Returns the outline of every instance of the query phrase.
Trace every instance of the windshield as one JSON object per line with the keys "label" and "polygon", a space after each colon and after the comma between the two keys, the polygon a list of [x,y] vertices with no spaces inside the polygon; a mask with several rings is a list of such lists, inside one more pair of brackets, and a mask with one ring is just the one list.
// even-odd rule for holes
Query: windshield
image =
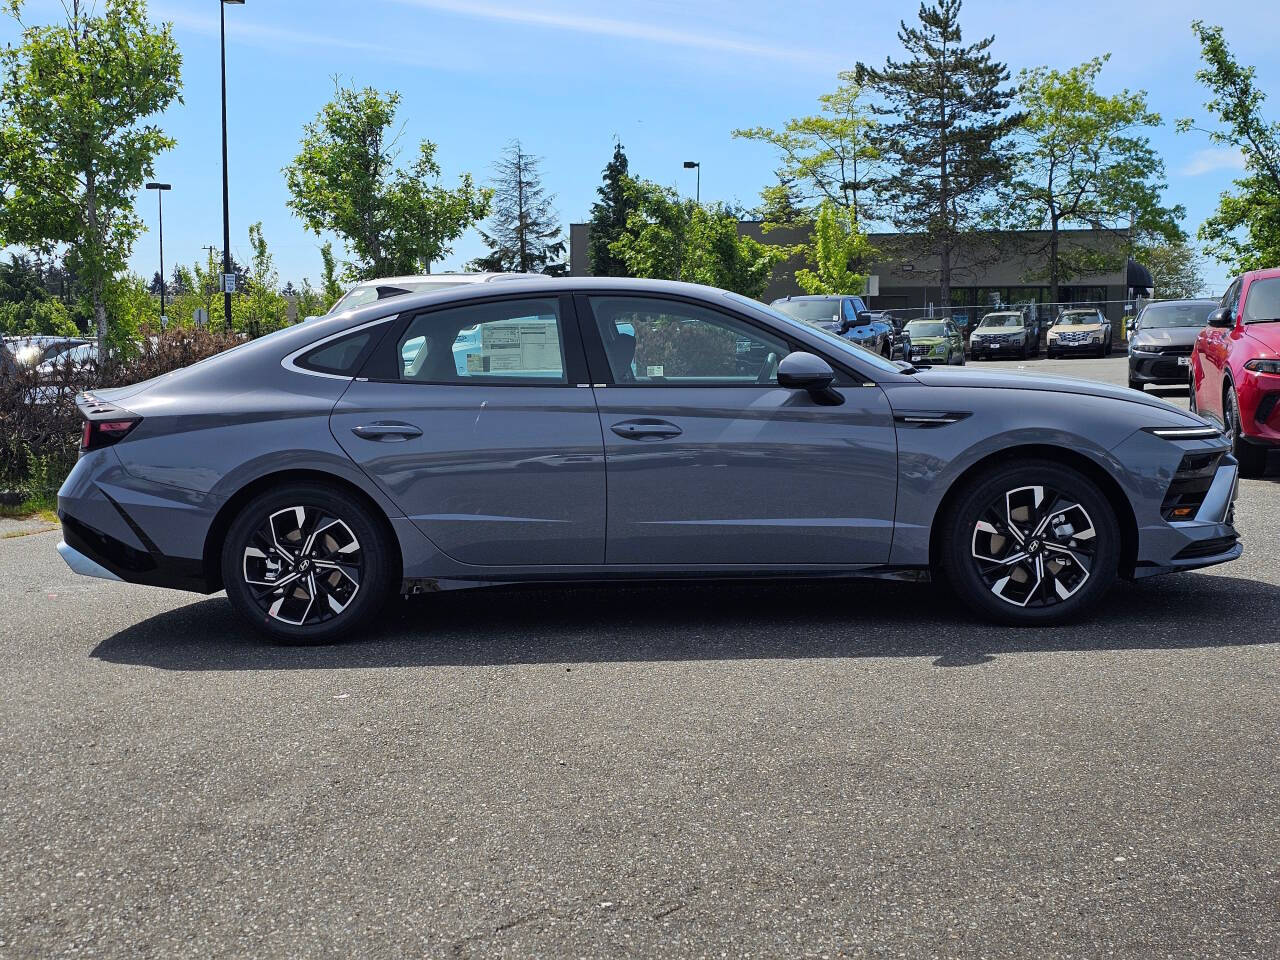
{"label": "windshield", "polygon": [[989,314],[984,316],[980,324],[981,328],[1019,328],[1023,326],[1021,315],[1017,314]]}
{"label": "windshield", "polygon": [[1280,277],[1271,277],[1253,281],[1249,289],[1242,319],[1247,323],[1272,322],[1280,321]]}
{"label": "windshield", "polygon": [[1139,316],[1138,325],[1140,329],[1157,329],[1187,327],[1205,327],[1209,316],[1217,307],[1216,302],[1205,302],[1173,302],[1148,304]]}
{"label": "windshield", "polygon": [[1064,312],[1054,326],[1086,325],[1095,325],[1100,322],[1095,311],[1073,311],[1075,312]]}
{"label": "windshield", "polygon": [[905,330],[914,338],[928,338],[945,336],[945,329],[942,323],[930,321],[914,321],[907,324]]}
{"label": "windshield", "polygon": [[746,306],[763,311],[787,327],[799,328],[812,335],[820,337],[836,353],[851,356],[884,372],[897,374],[903,372],[903,368],[892,362],[841,337],[794,317],[789,316],[778,309],[732,292],[725,292],[726,298]]}
{"label": "windshield", "polygon": [[840,301],[836,299],[802,300],[793,299],[772,304],[772,309],[794,319],[810,323],[831,322],[840,315]]}

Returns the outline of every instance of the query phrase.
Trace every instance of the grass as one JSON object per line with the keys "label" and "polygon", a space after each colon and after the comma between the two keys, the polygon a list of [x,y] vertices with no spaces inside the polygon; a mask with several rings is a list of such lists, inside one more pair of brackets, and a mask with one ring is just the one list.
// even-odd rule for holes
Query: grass
{"label": "grass", "polygon": [[38,519],[51,523],[58,523],[56,512],[56,494],[52,493],[31,495],[19,505],[0,505],[0,518],[17,519]]}

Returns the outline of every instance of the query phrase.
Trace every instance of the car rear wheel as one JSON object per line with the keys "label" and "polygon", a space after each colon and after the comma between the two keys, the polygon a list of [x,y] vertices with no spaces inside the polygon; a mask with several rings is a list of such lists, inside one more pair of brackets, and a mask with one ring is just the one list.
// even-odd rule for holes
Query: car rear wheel
{"label": "car rear wheel", "polygon": [[390,593],[392,568],[387,537],[366,507],[337,489],[311,484],[291,484],[257,497],[242,509],[228,531],[222,554],[222,577],[230,603],[247,622],[277,642],[294,645],[324,643],[348,638],[373,619]]}
{"label": "car rear wheel", "polygon": [[946,580],[966,605],[983,617],[1012,625],[1038,625],[1065,621],[1092,607],[1115,581],[1120,553],[1120,528],[1110,504],[1094,482],[1076,470],[1053,461],[1033,460],[1020,465],[990,468],[968,482],[945,517],[939,557]]}
{"label": "car rear wheel", "polygon": [[1240,475],[1254,478],[1262,476],[1266,469],[1267,448],[1250,443],[1242,434],[1237,394],[1233,386],[1228,386],[1224,400],[1223,411],[1226,437],[1231,441],[1233,454],[1239,463]]}

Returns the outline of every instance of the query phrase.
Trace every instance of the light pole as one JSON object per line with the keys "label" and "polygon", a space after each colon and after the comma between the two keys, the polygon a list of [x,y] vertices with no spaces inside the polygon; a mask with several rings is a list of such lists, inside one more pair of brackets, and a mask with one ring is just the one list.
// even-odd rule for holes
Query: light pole
{"label": "light pole", "polygon": [[697,169],[696,180],[695,201],[700,207],[700,162],[690,161],[685,161],[682,166],[686,169]]}
{"label": "light pole", "polygon": [[165,315],[165,275],[163,251],[163,211],[162,200],[163,192],[171,190],[171,183],[149,182],[144,186],[148,190],[157,190],[159,222],[160,270],[160,318],[163,326]]}
{"label": "light pole", "polygon": [[232,295],[227,278],[231,273],[228,163],[227,128],[226,68],[225,47],[225,6],[229,4],[243,5],[246,0],[219,0],[220,12],[222,140],[223,181],[223,215],[224,225],[223,263],[224,321],[225,329],[230,330],[232,317]]}

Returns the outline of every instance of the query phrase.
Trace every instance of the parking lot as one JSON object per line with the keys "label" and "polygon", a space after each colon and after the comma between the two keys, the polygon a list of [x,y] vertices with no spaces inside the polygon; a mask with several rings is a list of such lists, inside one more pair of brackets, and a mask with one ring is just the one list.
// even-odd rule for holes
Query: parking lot
{"label": "parking lot", "polygon": [[[0,741],[0,957],[508,956],[1261,957],[1280,954],[1280,465],[1266,479],[1243,482],[1237,515],[1246,555],[1214,570],[1119,585],[1085,623],[1022,631],[980,624],[935,587],[857,582],[522,588],[448,594],[394,604],[368,638],[344,647],[271,648],[240,628],[225,600],[75,577],[57,556],[53,530],[0,538],[0,636],[4,689]],[[1125,381],[1125,359],[1002,361],[978,366]]]}

